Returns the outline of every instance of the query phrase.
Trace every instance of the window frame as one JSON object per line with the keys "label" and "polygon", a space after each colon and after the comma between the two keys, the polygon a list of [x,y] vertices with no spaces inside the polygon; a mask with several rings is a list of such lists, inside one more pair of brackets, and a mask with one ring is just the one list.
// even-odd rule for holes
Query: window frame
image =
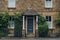
{"label": "window frame", "polygon": [[12,5],[15,4],[13,5],[15,6],[11,6],[11,4],[10,5],[11,2],[9,2],[11,0],[8,0],[8,4],[8,8],[16,8],[16,0],[14,0],[14,3]]}
{"label": "window frame", "polygon": [[45,8],[53,8],[53,3],[52,2],[54,1],[51,0],[50,4],[52,4],[50,6],[46,6],[48,4],[46,2],[48,1],[45,0],[45,4]]}
{"label": "window frame", "polygon": [[[46,21],[48,25],[49,29],[53,29],[53,17],[51,15],[51,21],[50,21]],[[48,23],[52,23],[49,25],[51,26],[50,28]],[[49,16],[48,17],[47,15],[48,19],[49,20]]]}
{"label": "window frame", "polygon": [[[13,16],[11,16],[9,17],[9,25],[8,26],[9,29],[14,29],[15,25],[14,25],[14,18],[12,18]],[[10,23],[13,23],[12,25]],[[13,26],[12,26],[13,25]]]}

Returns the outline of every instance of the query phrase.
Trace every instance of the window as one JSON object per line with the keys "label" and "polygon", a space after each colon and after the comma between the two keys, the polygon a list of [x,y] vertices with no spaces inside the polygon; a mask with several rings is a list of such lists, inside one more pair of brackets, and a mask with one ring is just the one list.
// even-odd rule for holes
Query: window
{"label": "window", "polygon": [[51,21],[51,16],[46,16],[46,21],[52,22]]}
{"label": "window", "polygon": [[8,8],[15,8],[15,6],[16,0],[8,0]]}
{"label": "window", "polygon": [[46,0],[45,3],[45,8],[52,8],[52,0]]}
{"label": "window", "polygon": [[46,19],[49,29],[53,28],[52,27],[52,17],[50,16],[46,16]]}
{"label": "window", "polygon": [[14,28],[14,19],[11,15],[9,18],[10,21],[9,22],[8,28]]}

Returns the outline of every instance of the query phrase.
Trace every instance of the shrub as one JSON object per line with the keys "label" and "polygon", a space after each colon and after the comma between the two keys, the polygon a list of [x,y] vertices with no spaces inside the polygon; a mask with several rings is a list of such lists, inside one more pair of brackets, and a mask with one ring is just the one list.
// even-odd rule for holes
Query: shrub
{"label": "shrub", "polygon": [[46,20],[43,16],[39,15],[38,18],[38,29],[39,37],[46,37],[48,34],[49,29],[47,24],[46,21]]}
{"label": "shrub", "polygon": [[0,37],[4,37],[8,36],[8,30],[6,29],[2,29],[0,32]]}
{"label": "shrub", "polygon": [[49,32],[48,25],[46,24],[42,24],[44,25],[41,25],[38,27],[39,37],[47,37],[48,35],[48,30]]}
{"label": "shrub", "polygon": [[0,37],[3,37],[4,33],[2,32],[0,32]]}
{"label": "shrub", "polygon": [[59,27],[60,25],[60,19],[58,19],[55,21],[57,26]]}
{"label": "shrub", "polygon": [[58,32],[56,33],[56,37],[60,37],[60,28],[58,28]]}

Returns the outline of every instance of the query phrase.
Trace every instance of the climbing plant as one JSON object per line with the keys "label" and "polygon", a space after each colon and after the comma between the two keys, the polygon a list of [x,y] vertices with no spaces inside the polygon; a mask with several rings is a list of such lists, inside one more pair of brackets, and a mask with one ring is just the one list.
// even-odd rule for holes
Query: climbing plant
{"label": "climbing plant", "polygon": [[39,37],[46,37],[48,34],[48,30],[49,32],[48,26],[46,22],[46,19],[41,15],[39,15],[38,18],[38,29]]}
{"label": "climbing plant", "polygon": [[57,18],[55,21],[56,24],[59,28],[60,26],[60,11]]}
{"label": "climbing plant", "polygon": [[3,12],[5,13],[0,13],[0,37],[5,36],[9,35],[8,34],[8,16],[9,16],[7,12]]}
{"label": "climbing plant", "polygon": [[16,14],[15,12],[14,18],[15,24],[14,35],[16,37],[21,37],[22,35],[22,20],[23,22],[22,17],[23,17],[22,14]]}
{"label": "climbing plant", "polygon": [[60,37],[60,13],[59,11],[56,21],[55,19],[56,29],[59,31],[56,33],[56,37]]}

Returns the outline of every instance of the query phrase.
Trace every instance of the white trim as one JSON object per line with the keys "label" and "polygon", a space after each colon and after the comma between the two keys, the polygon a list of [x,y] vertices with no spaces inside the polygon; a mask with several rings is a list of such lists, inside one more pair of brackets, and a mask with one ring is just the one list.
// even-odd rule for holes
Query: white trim
{"label": "white trim", "polygon": [[[28,22],[27,17],[29,16],[26,16],[26,34],[28,34],[27,29],[27,20]],[[33,17],[33,34],[34,32],[34,15]]]}
{"label": "white trim", "polygon": [[53,7],[53,3],[52,0],[51,1],[51,6],[46,6],[47,2],[46,4],[46,0],[45,1],[45,8],[52,8]]}
{"label": "white trim", "polygon": [[16,6],[16,0],[8,0],[8,8],[15,8]]}
{"label": "white trim", "polygon": [[36,16],[36,29],[38,29],[38,16]]}
{"label": "white trim", "polygon": [[9,27],[8,25],[8,29],[14,29],[14,27]]}
{"label": "white trim", "polygon": [[50,29],[54,28],[53,27],[53,17],[51,15],[51,28]]}
{"label": "white trim", "polygon": [[23,16],[23,30],[24,28],[24,20],[25,16]]}
{"label": "white trim", "polygon": [[[53,29],[53,17],[51,16],[51,22],[50,21],[47,21],[47,24],[48,24],[49,29]],[[50,26],[49,26],[50,23]],[[48,19],[50,19],[48,18]],[[49,16],[48,16],[49,17]]]}

